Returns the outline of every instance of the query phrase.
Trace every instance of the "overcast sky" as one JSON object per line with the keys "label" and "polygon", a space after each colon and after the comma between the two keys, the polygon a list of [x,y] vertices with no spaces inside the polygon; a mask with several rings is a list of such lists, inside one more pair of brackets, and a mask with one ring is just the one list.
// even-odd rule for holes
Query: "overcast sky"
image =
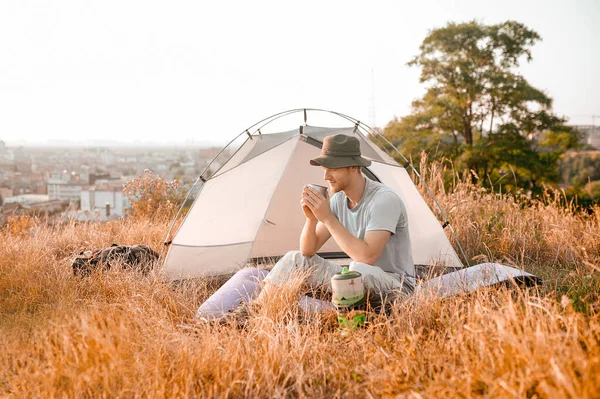
{"label": "overcast sky", "polygon": [[[406,65],[430,29],[443,26],[449,21],[461,22],[474,19],[487,24],[516,20],[537,31],[544,39],[533,48],[533,61],[520,69],[528,80],[554,98],[555,111],[578,124],[592,124],[592,114],[600,114],[600,0],[523,0],[483,1],[479,0],[363,1],[163,1],[1,0],[0,5],[0,139],[7,141],[43,142],[47,140],[104,140],[165,142],[206,141],[223,143],[261,118],[286,109],[307,107],[331,109],[382,127],[394,117],[409,114],[411,102],[425,91],[418,81],[420,69]],[[369,111],[374,103],[375,114]]]}

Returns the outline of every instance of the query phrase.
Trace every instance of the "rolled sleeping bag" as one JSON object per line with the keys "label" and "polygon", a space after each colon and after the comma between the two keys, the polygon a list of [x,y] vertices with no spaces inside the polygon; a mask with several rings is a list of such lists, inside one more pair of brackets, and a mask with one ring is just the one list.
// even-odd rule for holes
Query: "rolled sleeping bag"
{"label": "rolled sleeping bag", "polygon": [[483,263],[439,276],[426,281],[416,288],[415,293],[435,294],[443,297],[468,292],[472,292],[484,287],[493,286],[503,283],[507,283],[512,280],[519,285],[531,286],[542,283],[541,278],[518,269],[495,263]]}
{"label": "rolled sleeping bag", "polygon": [[269,272],[268,270],[253,268],[244,268],[235,273],[231,278],[212,295],[199,307],[196,314],[196,318],[202,318],[211,319],[220,318],[228,312],[237,308],[241,302],[248,302],[257,297],[261,290],[260,284]]}

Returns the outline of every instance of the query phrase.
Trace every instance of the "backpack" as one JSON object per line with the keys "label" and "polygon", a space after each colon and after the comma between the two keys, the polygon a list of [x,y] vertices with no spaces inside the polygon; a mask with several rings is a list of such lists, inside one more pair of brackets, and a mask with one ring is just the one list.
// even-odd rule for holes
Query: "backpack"
{"label": "backpack", "polygon": [[75,276],[80,276],[84,277],[90,274],[96,269],[108,270],[115,266],[120,266],[124,269],[134,269],[140,271],[143,275],[147,275],[153,267],[155,262],[159,259],[159,254],[147,246],[141,245],[128,246],[124,245],[112,244],[110,247],[81,252],[75,259],[72,264],[73,272]]}

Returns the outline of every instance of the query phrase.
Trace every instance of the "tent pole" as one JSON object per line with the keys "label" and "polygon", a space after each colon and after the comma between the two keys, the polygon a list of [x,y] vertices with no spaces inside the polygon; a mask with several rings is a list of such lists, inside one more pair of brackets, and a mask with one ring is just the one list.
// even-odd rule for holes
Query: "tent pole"
{"label": "tent pole", "polygon": [[171,241],[168,241],[174,226],[184,207],[194,188],[198,182],[202,178],[198,177],[188,192],[177,213],[172,222],[165,238],[163,242],[165,247],[169,245],[170,245]]}

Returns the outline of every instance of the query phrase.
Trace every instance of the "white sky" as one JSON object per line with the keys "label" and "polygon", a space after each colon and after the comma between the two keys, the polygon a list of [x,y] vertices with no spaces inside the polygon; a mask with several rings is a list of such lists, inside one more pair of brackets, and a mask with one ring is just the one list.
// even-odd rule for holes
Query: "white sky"
{"label": "white sky", "polygon": [[288,109],[305,107],[333,109],[371,124],[371,96],[375,94],[376,126],[383,126],[395,116],[409,114],[411,101],[425,92],[418,80],[420,69],[406,66],[429,30],[451,21],[460,22],[475,19],[488,24],[514,19],[537,31],[544,39],[533,48],[533,62],[522,66],[521,71],[534,86],[545,90],[555,101],[555,111],[570,118],[572,123],[592,124],[592,114],[600,114],[600,0],[523,0],[483,1],[479,0],[375,1],[163,1],[1,0],[0,5],[0,138],[8,142],[43,142],[47,140],[101,140],[170,142],[205,141],[223,143],[263,117]]}

